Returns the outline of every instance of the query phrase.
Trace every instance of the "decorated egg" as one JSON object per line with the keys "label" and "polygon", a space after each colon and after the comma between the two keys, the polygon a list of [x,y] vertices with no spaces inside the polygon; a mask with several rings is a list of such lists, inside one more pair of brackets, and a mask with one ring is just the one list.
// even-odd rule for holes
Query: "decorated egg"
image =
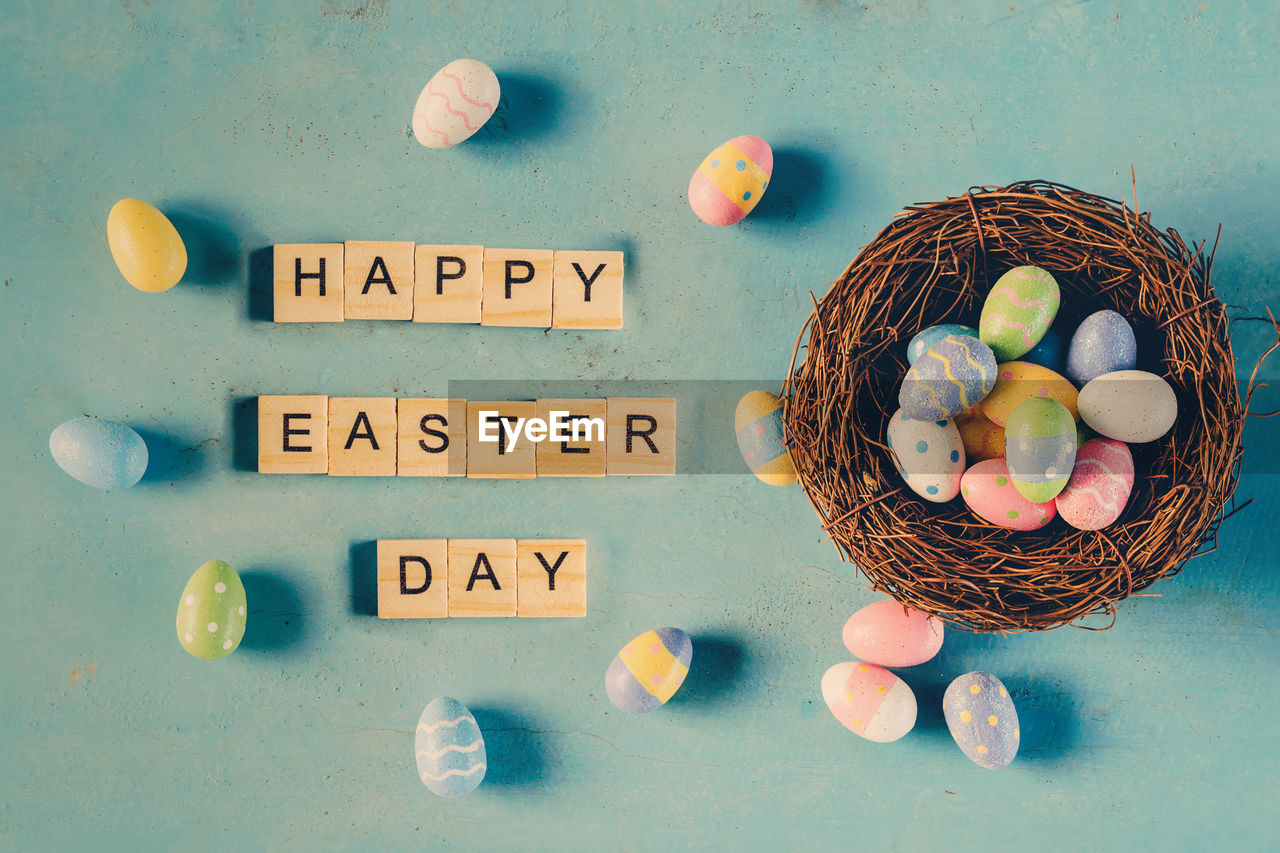
{"label": "decorated egg", "polygon": [[1020,357],[1019,361],[1039,365],[1057,373],[1062,373],[1064,365],[1064,349],[1061,338],[1053,329],[1048,329],[1038,344],[1029,351]]}
{"label": "decorated egg", "polygon": [[724,226],[735,224],[751,212],[767,188],[773,168],[773,153],[767,141],[755,136],[739,136],[714,149],[702,162],[693,174],[688,189],[688,197],[691,208],[699,218],[711,225]]}
{"label": "decorated egg", "polygon": [[1018,492],[1034,503],[1050,502],[1064,488],[1073,469],[1077,437],[1075,423],[1067,409],[1055,400],[1044,398],[1032,398],[1021,403],[1010,416],[1006,428],[1006,460],[1011,479]]}
{"label": "decorated egg", "polygon": [[1078,418],[1077,400],[1078,392],[1072,383],[1064,377],[1042,366],[1022,361],[1001,363],[997,369],[997,380],[990,394],[983,400],[981,408],[987,419],[1000,426],[1007,426],[1008,417],[1023,401],[1033,398],[1046,398],[1056,400],[1067,408],[1074,420]]}
{"label": "decorated egg", "polygon": [[993,423],[981,413],[981,405],[968,412],[957,416],[954,421],[959,432],[966,453],[971,459],[982,460],[1005,456],[1005,433],[1004,428]]}
{"label": "decorated egg", "polygon": [[680,687],[687,675],[692,653],[692,645],[688,634],[678,628],[664,627],[648,631],[632,640],[614,657],[607,670],[605,678],[606,691],[613,704],[621,710],[635,714],[650,712],[668,701]]}
{"label": "decorated egg", "polygon": [[127,488],[136,484],[144,474],[148,463],[148,451],[145,443],[138,433],[126,425],[113,421],[87,417],[81,417],[65,421],[53,430],[49,439],[50,452],[57,464],[67,473],[84,484],[106,490]]}
{"label": "decorated egg", "polygon": [[913,364],[925,351],[944,338],[950,335],[959,335],[977,338],[978,334],[977,330],[969,326],[958,324],[941,324],[924,329],[915,335],[908,344],[907,354],[908,364]]}
{"label": "decorated egg", "polygon": [[1137,361],[1137,349],[1133,328],[1123,316],[1112,310],[1102,310],[1090,315],[1078,327],[1071,339],[1067,355],[1067,374],[1078,386],[1083,386],[1098,376],[1117,371],[1135,369]]}
{"label": "decorated egg", "polygon": [[760,480],[773,486],[784,486],[797,482],[797,474],[789,447],[785,443],[782,416],[782,402],[776,395],[763,391],[750,391],[741,398],[736,408],[734,422],[738,446],[746,464]]}
{"label": "decorated egg", "polygon": [[844,644],[855,657],[867,662],[886,667],[907,667],[922,664],[933,658],[941,648],[944,636],[944,624],[935,617],[923,611],[906,607],[892,598],[870,604],[856,611],[845,623],[842,635]]}
{"label": "decorated egg", "polygon": [[991,391],[996,379],[996,362],[990,349],[982,342],[966,335],[948,335],[927,349],[908,370],[899,393],[899,405],[908,416],[917,420],[932,421],[949,419],[979,403]]}
{"label": "decorated egg", "polygon": [[900,474],[909,487],[923,498],[935,502],[945,502],[958,495],[960,479],[965,465],[964,450],[959,432],[953,422],[947,420],[929,421],[917,421],[898,410],[889,421],[887,429],[887,443],[894,456]]}
{"label": "decorated egg", "polygon": [[1177,397],[1166,380],[1152,373],[1136,370],[1123,370],[1101,375],[1090,381],[1081,391],[1079,397],[1079,408],[1081,416],[1090,427],[1101,435],[1128,443],[1145,443],[1162,437],[1171,429],[1177,417]]}
{"label": "decorated egg", "polygon": [[1009,270],[1000,277],[986,298],[980,317],[979,330],[981,340],[990,347],[999,362],[1014,360],[1031,350],[1039,343],[1056,316],[1060,301],[1060,292],[1057,282],[1047,270],[1033,266],[1020,266]]}
{"label": "decorated egg", "polygon": [[431,792],[442,797],[455,797],[464,795],[476,789],[482,782],[487,769],[487,756],[482,733],[473,715],[463,703],[451,697],[440,697],[431,701],[423,710],[416,729],[415,744],[416,766],[420,779]]}
{"label": "decorated egg", "polygon": [[1056,509],[1053,502],[1033,503],[1020,494],[1011,481],[1005,459],[997,458],[976,463],[967,470],[961,479],[961,495],[968,507],[978,516],[994,525],[1017,530],[1033,530],[1042,527],[1055,517]]}
{"label": "decorated egg", "polygon": [[945,691],[943,701],[944,717],[951,735],[964,754],[978,765],[988,769],[1000,769],[1012,762],[1018,750],[1020,739],[1020,729],[1016,710],[1005,687],[996,676],[976,670],[956,678]]}
{"label": "decorated egg", "polygon": [[119,201],[111,208],[107,221],[107,233],[109,246],[113,259],[124,278],[136,289],[146,292],[163,292],[178,283],[185,271],[187,263],[187,252],[180,235],[167,217],[152,205],[138,199],[128,198]]}
{"label": "decorated egg", "polygon": [[239,576],[231,565],[215,559],[200,566],[188,581],[182,592],[177,612],[176,625],[178,639],[184,649],[192,655],[203,660],[215,660],[231,654],[242,641],[246,624],[246,594]]}
{"label": "decorated egg", "polygon": [[1112,439],[1096,438],[1087,442],[1077,455],[1071,476],[1065,488],[1054,500],[1058,513],[1071,526],[1081,530],[1099,530],[1115,522],[1123,512],[1131,493],[1134,482],[1134,466],[1132,456],[1126,444]]}
{"label": "decorated egg", "polygon": [[418,97],[412,117],[412,128],[417,141],[430,149],[440,149],[454,146],[475,134],[491,117],[498,105],[500,94],[500,84],[493,70],[485,63],[472,59],[457,59],[444,66],[432,76]]}
{"label": "decorated egg", "polygon": [[915,724],[917,713],[916,699],[909,686],[890,671],[868,663],[851,661],[834,665],[826,671],[821,681],[821,690],[825,703],[838,721],[851,731],[869,740],[882,743],[896,741],[909,732]]}

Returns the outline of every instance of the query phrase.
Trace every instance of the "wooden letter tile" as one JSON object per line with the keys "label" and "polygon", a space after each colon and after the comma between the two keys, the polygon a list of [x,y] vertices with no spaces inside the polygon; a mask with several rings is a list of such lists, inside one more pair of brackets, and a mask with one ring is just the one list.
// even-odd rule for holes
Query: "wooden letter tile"
{"label": "wooden letter tile", "polygon": [[466,421],[466,401],[458,399],[423,398],[403,399],[397,401],[398,432],[397,475],[402,476],[465,476],[467,448]]}
{"label": "wooden letter tile", "polygon": [[396,472],[397,430],[396,398],[336,398],[329,398],[328,437],[329,475],[334,476],[394,476]]}
{"label": "wooden letter tile", "polygon": [[607,402],[607,475],[629,475],[674,476],[676,463],[676,400],[671,398],[609,398]]}
{"label": "wooden letter tile", "polygon": [[550,250],[486,249],[484,250],[482,324],[493,326],[550,327],[552,323],[552,292],[554,252]]}
{"label": "wooden letter tile", "polygon": [[479,324],[482,318],[483,270],[484,250],[482,246],[464,245],[417,245],[415,251],[415,280],[413,321],[425,323],[466,323]]}
{"label": "wooden letter tile", "polygon": [[555,251],[553,286],[553,326],[557,328],[582,329],[618,329],[623,327],[623,282],[624,264],[623,253],[614,251],[559,251]]}
{"label": "wooden letter tile", "polygon": [[584,617],[586,613],[586,540],[576,539],[557,540],[519,540],[517,544],[517,609],[519,617]]}
{"label": "wooden letter tile", "polygon": [[377,580],[378,614],[379,618],[444,618],[448,616],[448,542],[443,539],[420,539],[416,540],[378,540],[377,545]]}
{"label": "wooden letter tile", "polygon": [[345,305],[345,319],[382,320],[408,320],[412,318],[414,302],[414,244],[410,242],[348,241],[345,245],[344,275]]}
{"label": "wooden letter tile", "polygon": [[307,473],[322,474],[328,471],[327,435],[328,401],[327,396],[259,396],[258,401],[258,469],[260,473],[276,474],[287,473]]}
{"label": "wooden letter tile", "polygon": [[278,323],[291,322],[341,322],[344,318],[344,246],[339,244],[278,244],[273,247],[273,267],[274,321]]}
{"label": "wooden letter tile", "polygon": [[[505,423],[515,430],[517,419],[528,420],[536,415],[536,404],[531,401],[467,401],[467,476],[471,478],[530,478],[536,476],[537,445],[523,436],[523,427],[513,448],[510,444]],[[498,412],[490,417],[487,426],[480,422],[482,412]],[[483,434],[497,439],[492,441],[481,440]]]}
{"label": "wooden letter tile", "polygon": [[600,477],[606,474],[606,445],[605,441],[606,401],[602,399],[539,399],[536,403],[537,417],[548,423],[549,435],[555,434],[552,412],[569,413],[559,417],[568,422],[562,429],[563,433],[572,435],[572,421],[578,421],[580,440],[558,441],[547,440],[537,443],[537,477]]}
{"label": "wooden letter tile", "polygon": [[448,544],[449,576],[449,615],[456,617],[514,617],[517,611],[516,543],[514,539],[483,539],[461,540],[449,539]]}

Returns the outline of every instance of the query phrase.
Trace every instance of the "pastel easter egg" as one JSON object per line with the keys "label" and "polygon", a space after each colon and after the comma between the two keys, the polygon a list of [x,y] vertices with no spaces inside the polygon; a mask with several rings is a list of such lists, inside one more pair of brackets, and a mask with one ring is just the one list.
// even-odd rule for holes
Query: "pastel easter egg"
{"label": "pastel easter egg", "polygon": [[734,427],[740,452],[748,466],[761,481],[773,486],[784,486],[797,482],[797,474],[789,447],[785,444],[782,417],[782,401],[776,396],[764,391],[750,391],[741,398],[735,410]]}
{"label": "pastel easter egg", "polygon": [[966,453],[971,459],[982,460],[1003,457],[1006,451],[1005,434],[1004,428],[991,422],[982,414],[980,405],[970,412],[957,416],[954,421],[959,432]]}
{"label": "pastel easter egg", "polygon": [[892,598],[870,604],[856,611],[847,621],[843,628],[842,636],[844,644],[855,657],[866,662],[886,667],[907,667],[922,664],[933,658],[941,648],[944,637],[944,624],[935,617],[923,611],[906,607]]}
{"label": "pastel easter egg", "polygon": [[960,335],[977,338],[979,333],[972,327],[960,324],[942,324],[926,328],[915,335],[908,344],[907,355],[908,363],[913,364],[926,351],[936,343],[950,335]]}
{"label": "pastel easter egg", "polygon": [[1084,386],[1079,395],[1079,408],[1081,416],[1090,427],[1101,435],[1128,443],[1145,443],[1162,437],[1172,428],[1177,416],[1177,400],[1175,392],[1166,380],[1152,373],[1136,370],[1121,370],[1097,377]]}
{"label": "pastel easter egg", "polygon": [[679,688],[687,676],[692,654],[691,639],[685,631],[672,627],[664,627],[647,631],[631,641],[614,657],[607,670],[605,678],[606,691],[613,704],[621,710],[634,714],[647,713],[667,702]]}
{"label": "pastel easter egg", "polygon": [[967,470],[961,479],[961,495],[967,505],[976,515],[994,525],[1022,531],[1038,529],[1049,523],[1056,515],[1056,508],[1053,502],[1034,503],[1023,497],[1013,485],[1005,459],[997,458],[976,463]]}
{"label": "pastel easter egg", "polygon": [[899,400],[901,408],[909,417],[919,420],[932,421],[949,419],[979,403],[994,387],[996,376],[996,361],[990,349],[982,342],[966,335],[948,335],[927,349],[908,370],[900,389]]}
{"label": "pastel easter egg", "polygon": [[913,728],[917,714],[917,705],[915,697],[909,686],[890,671],[869,663],[850,661],[831,666],[822,677],[821,690],[826,705],[838,721],[851,731],[871,741],[885,743],[898,740]]}
{"label": "pastel easter egg", "polygon": [[1117,371],[1135,369],[1137,362],[1137,348],[1133,328],[1123,316],[1113,310],[1103,310],[1092,314],[1083,321],[1072,336],[1067,355],[1067,375],[1078,385],[1083,386],[1098,376]]}
{"label": "pastel easter egg", "polygon": [[1000,426],[1007,426],[1008,417],[1025,400],[1035,398],[1046,398],[1055,400],[1067,408],[1074,420],[1078,418],[1078,393],[1074,385],[1066,378],[1045,367],[1023,361],[1012,361],[998,365],[996,383],[990,394],[982,402],[982,412],[987,419]]}
{"label": "pastel easter egg", "polygon": [[1020,404],[1010,416],[1006,428],[1006,461],[1014,486],[1021,495],[1036,504],[1053,500],[1064,488],[1072,472],[1076,451],[1077,434],[1075,423],[1067,409],[1055,400],[1044,398],[1031,398]]}
{"label": "pastel easter egg", "polygon": [[79,417],[64,422],[53,430],[49,439],[50,452],[57,464],[67,473],[82,483],[104,490],[128,488],[136,484],[144,474],[148,463],[148,451],[145,443],[139,434],[126,425],[113,421],[87,417]]}
{"label": "pastel easter egg", "polygon": [[1134,466],[1132,456],[1126,444],[1112,439],[1096,438],[1087,442],[1077,455],[1071,476],[1065,488],[1054,500],[1058,513],[1071,526],[1081,530],[1099,530],[1115,522],[1123,512],[1131,493],[1134,482]]}
{"label": "pastel easter egg", "polygon": [[417,141],[430,149],[441,149],[454,146],[475,134],[492,116],[499,102],[500,84],[493,70],[485,63],[472,59],[457,59],[444,66],[432,76],[420,94],[415,105],[412,120],[412,128]]}
{"label": "pastel easter egg", "polygon": [[1020,361],[1039,365],[1057,373],[1062,373],[1064,365],[1064,349],[1061,338],[1053,329],[1048,329],[1038,344],[1029,351],[1020,357]]}
{"label": "pastel easter egg", "polygon": [[186,247],[176,229],[164,214],[147,202],[132,198],[119,200],[111,209],[107,221],[107,233],[109,246],[113,259],[124,278],[136,289],[146,292],[163,292],[178,283],[185,271],[187,263]]}
{"label": "pastel easter egg", "polygon": [[890,419],[887,428],[887,443],[895,459],[900,475],[912,490],[929,501],[938,502],[949,501],[957,495],[965,463],[964,450],[959,431],[953,422],[948,420],[926,421],[913,420],[899,409]]}
{"label": "pastel easter egg", "polygon": [[982,767],[989,769],[1000,769],[1012,762],[1017,753],[1020,741],[1020,729],[1016,710],[1005,686],[994,675],[976,670],[956,678],[945,691],[943,701],[944,717],[952,737],[967,757]]}
{"label": "pastel easter egg", "polygon": [[1003,274],[989,293],[984,303],[979,322],[979,338],[989,346],[1001,362],[1014,360],[1033,349],[1046,333],[1054,319],[1060,303],[1059,285],[1048,271],[1034,266],[1019,266]]}
{"label": "pastel easter egg", "polygon": [[709,225],[723,226],[735,224],[751,212],[767,188],[770,180],[773,166],[772,150],[766,141],[757,136],[739,136],[721,145],[709,153],[692,175],[688,190],[689,203],[696,215]]}
{"label": "pastel easter egg", "polygon": [[244,588],[239,576],[231,565],[218,559],[201,565],[190,578],[182,592],[177,612],[176,627],[179,642],[188,653],[203,660],[215,660],[232,654],[241,642],[245,631],[247,602]]}
{"label": "pastel easter egg", "polygon": [[477,788],[483,780],[487,769],[487,755],[482,733],[473,715],[463,703],[451,697],[440,697],[431,701],[422,712],[417,726],[414,745],[417,771],[420,779],[431,792],[442,797],[458,797],[469,793]]}

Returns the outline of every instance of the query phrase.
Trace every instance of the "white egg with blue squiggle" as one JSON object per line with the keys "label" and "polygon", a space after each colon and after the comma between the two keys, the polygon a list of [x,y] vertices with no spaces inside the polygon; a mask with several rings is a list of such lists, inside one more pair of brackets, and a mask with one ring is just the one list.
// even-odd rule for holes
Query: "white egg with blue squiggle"
{"label": "white egg with blue squiggle", "polygon": [[887,427],[887,442],[894,456],[899,472],[908,486],[926,500],[937,502],[949,501],[959,493],[960,481],[965,469],[965,450],[959,430],[952,420],[921,421],[913,419],[899,409],[891,418]]}
{"label": "white egg with blue squiggle", "polygon": [[419,720],[415,741],[416,764],[419,776],[428,789],[441,797],[457,797],[472,792],[483,780],[487,767],[487,757],[482,733],[471,712],[458,700],[448,697],[438,697],[425,707]]}

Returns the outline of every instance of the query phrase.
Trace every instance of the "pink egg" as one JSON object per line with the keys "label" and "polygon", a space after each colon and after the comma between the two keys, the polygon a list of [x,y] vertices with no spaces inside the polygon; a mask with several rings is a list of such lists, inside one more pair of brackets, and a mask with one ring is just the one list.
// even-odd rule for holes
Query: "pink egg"
{"label": "pink egg", "polygon": [[773,155],[767,141],[755,136],[740,136],[722,144],[705,157],[691,178],[688,191],[688,197],[691,208],[703,221],[716,226],[727,226],[738,222],[752,210],[767,189],[773,166]]}
{"label": "pink egg", "polygon": [[1131,452],[1124,442],[1106,438],[1095,438],[1085,443],[1077,455],[1072,473],[1066,487],[1055,499],[1057,511],[1068,524],[1080,530],[1098,530],[1116,521],[1125,508],[1134,484],[1134,467]]}
{"label": "pink egg", "polygon": [[839,663],[827,670],[822,679],[821,690],[825,703],[839,722],[854,733],[876,742],[892,742],[904,736],[915,724],[917,713],[917,702],[909,686],[891,672],[875,665],[854,661]]}
{"label": "pink egg", "polygon": [[961,478],[961,495],[971,510],[986,521],[999,526],[1017,530],[1032,530],[1042,527],[1054,518],[1057,512],[1053,501],[1033,503],[1022,496],[1013,486],[1004,457],[979,462],[969,468]]}
{"label": "pink egg", "polygon": [[863,661],[888,667],[902,667],[918,665],[933,658],[941,647],[944,635],[944,627],[941,621],[925,612],[904,606],[896,600],[888,599],[862,607],[850,617],[843,628],[843,641],[852,654]]}

